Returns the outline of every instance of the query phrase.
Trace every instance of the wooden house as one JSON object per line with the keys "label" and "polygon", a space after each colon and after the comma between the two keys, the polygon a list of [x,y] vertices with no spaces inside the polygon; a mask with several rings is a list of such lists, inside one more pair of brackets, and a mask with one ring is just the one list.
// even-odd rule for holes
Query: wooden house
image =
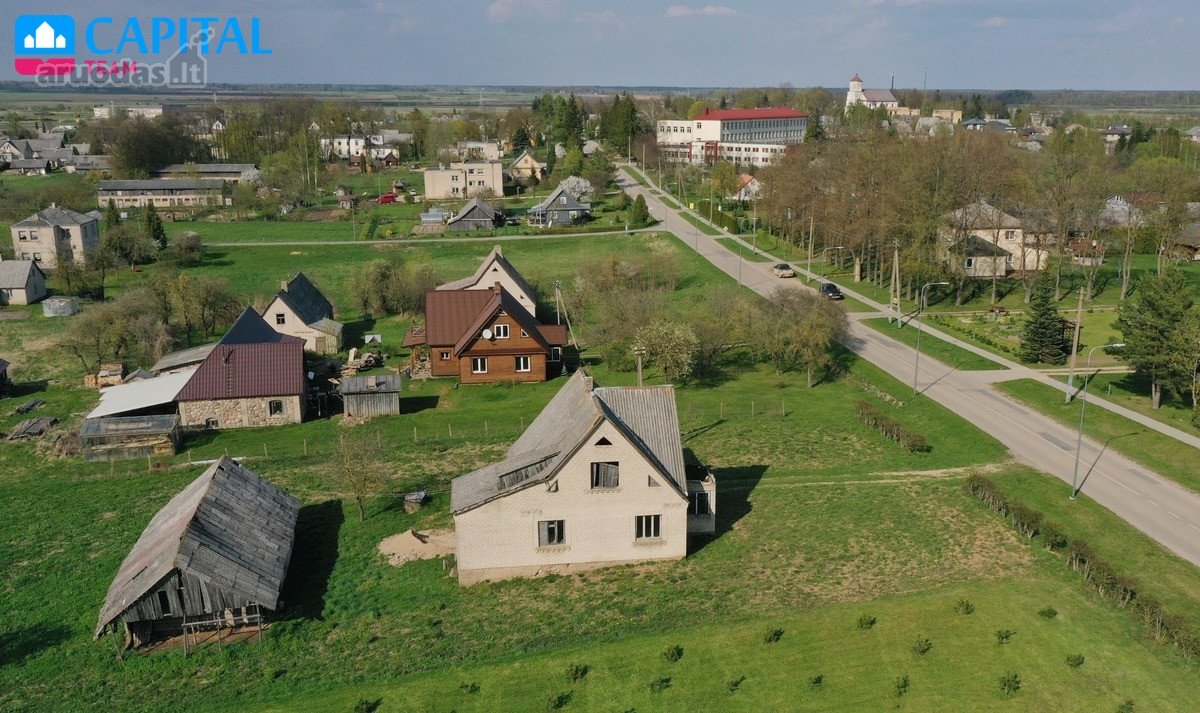
{"label": "wooden house", "polygon": [[528,210],[527,215],[529,225],[537,227],[546,227],[567,226],[587,222],[591,217],[590,212],[591,208],[590,204],[582,203],[570,193],[560,186],[553,191],[546,199]]}
{"label": "wooden house", "polygon": [[383,415],[396,415],[400,413],[400,394],[402,390],[402,378],[400,374],[353,376],[343,378],[339,386],[339,392],[342,397],[346,416],[356,418],[367,418]]}
{"label": "wooden house", "polygon": [[211,628],[262,624],[264,616],[279,607],[281,587],[288,569],[300,506],[298,500],[226,456],[170,500],[151,520],[120,567],[100,612],[95,637],[124,624],[129,644],[137,646],[161,637],[190,633]]}
{"label": "wooden house", "polygon": [[89,462],[123,460],[156,456],[170,456],[176,454],[180,443],[180,419],[176,414],[127,417],[88,418],[84,421],[80,431],[80,447],[84,459]]}
{"label": "wooden house", "polygon": [[479,230],[483,231],[492,230],[503,223],[504,218],[500,213],[487,203],[477,197],[472,199],[456,214],[447,223],[447,231],[474,231]]}
{"label": "wooden house", "polygon": [[426,293],[424,325],[411,330],[402,345],[413,349],[414,360],[427,355],[432,376],[455,376],[464,384],[507,382],[541,382],[560,374],[562,370],[562,350],[568,338],[565,325],[543,325],[497,282],[490,290],[436,290]]}

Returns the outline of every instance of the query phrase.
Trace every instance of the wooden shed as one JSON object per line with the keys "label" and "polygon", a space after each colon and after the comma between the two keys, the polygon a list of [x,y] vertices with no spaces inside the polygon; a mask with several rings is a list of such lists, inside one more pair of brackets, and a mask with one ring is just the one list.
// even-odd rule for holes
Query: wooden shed
{"label": "wooden shed", "polygon": [[339,392],[343,400],[345,416],[359,418],[366,418],[383,415],[395,415],[400,413],[400,393],[402,389],[402,376],[398,374],[348,376],[341,381]]}
{"label": "wooden shed", "polygon": [[80,431],[80,444],[83,457],[87,462],[123,460],[159,455],[176,455],[180,441],[180,419],[177,414],[125,417],[109,417],[85,419]]}
{"label": "wooden shed", "polygon": [[95,637],[122,623],[126,626],[128,644],[136,646],[160,638],[234,626],[261,625],[266,612],[277,610],[281,587],[288,569],[300,506],[298,500],[226,456],[170,500],[152,519],[117,572],[99,616]]}

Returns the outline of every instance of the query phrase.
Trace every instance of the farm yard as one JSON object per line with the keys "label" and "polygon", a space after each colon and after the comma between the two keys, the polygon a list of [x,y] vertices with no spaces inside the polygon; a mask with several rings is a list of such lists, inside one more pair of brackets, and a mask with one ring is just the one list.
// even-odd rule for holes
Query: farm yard
{"label": "farm yard", "polygon": [[[809,390],[801,373],[779,373],[736,347],[722,355],[713,371],[676,389],[684,447],[715,472],[721,497],[716,536],[699,542],[685,561],[461,587],[439,559],[392,566],[376,549],[380,541],[399,532],[449,527],[449,479],[496,459],[558,389],[561,379],[542,384],[459,387],[447,379],[406,382],[401,415],[347,428],[339,417],[265,429],[244,429],[195,435],[177,457],[94,465],[55,451],[55,436],[76,427],[97,396],[81,386],[82,368],[54,346],[66,322],[11,306],[0,311],[0,353],[16,364],[20,392],[3,403],[0,432],[17,424],[11,408],[34,397],[46,401],[36,412],[61,419],[52,436],[27,444],[0,443],[0,557],[4,643],[0,653],[0,707],[13,710],[78,709],[160,710],[164,701],[187,698],[196,710],[351,709],[366,700],[382,711],[540,708],[555,701],[584,709],[601,705],[678,710],[724,700],[737,707],[842,710],[884,707],[994,709],[1010,698],[1024,710],[1115,706],[1128,698],[1164,710],[1184,710],[1199,692],[1193,663],[1144,636],[1143,627],[1110,602],[1084,589],[1056,554],[1021,536],[964,490],[967,477],[977,473],[1046,510],[1058,504],[1059,482],[1013,464],[998,442],[869,365],[839,352],[838,367]],[[188,464],[225,455],[245,456],[247,465],[303,502],[282,612],[257,643],[119,656],[116,637],[90,640],[98,608],[116,568],[151,515],[204,468]],[[389,367],[408,363],[399,344],[408,316],[363,316],[353,304],[351,280],[369,262],[400,255],[406,263],[428,264],[444,280],[471,273],[493,245],[482,243],[214,247],[187,273],[225,278],[245,303],[262,303],[299,270],[324,289],[353,334],[382,333]],[[504,253],[545,296],[554,282],[571,285],[581,266],[671,257],[679,276],[663,297],[663,312],[685,320],[716,295],[736,295],[734,282],[665,233],[502,241]],[[1155,595],[1181,608],[1192,604],[1196,574],[1101,509],[1056,511],[1055,518],[1123,567],[1171,572]],[[387,494],[369,499],[361,523],[352,497],[333,475],[340,433],[360,438],[388,476]],[[603,321],[594,315],[577,323],[584,361],[601,385],[633,385],[634,373],[590,341]],[[859,420],[855,409],[864,401],[926,438],[928,452],[913,452]],[[149,278],[148,271],[121,270],[109,283],[115,296]],[[402,494],[417,489],[429,491],[432,502],[413,514],[401,507]],[[1015,672],[1021,689],[1005,695],[996,681]],[[1010,643],[997,643],[996,630],[1015,631]],[[663,373],[652,366],[647,382],[662,383]],[[954,611],[962,599],[971,602],[973,614]],[[933,646],[918,655],[913,644],[925,639]],[[1064,662],[1076,654],[1087,660],[1078,668]]]}

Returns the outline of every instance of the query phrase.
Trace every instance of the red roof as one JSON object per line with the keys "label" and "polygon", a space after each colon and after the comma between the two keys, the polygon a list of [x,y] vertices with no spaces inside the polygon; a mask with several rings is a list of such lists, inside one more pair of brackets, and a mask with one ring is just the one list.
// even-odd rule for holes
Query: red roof
{"label": "red roof", "polygon": [[863,81],[860,76],[856,73],[852,78],[850,81],[853,82],[859,82],[859,83],[863,82]]}
{"label": "red roof", "polygon": [[794,109],[781,107],[773,108],[743,109],[712,110],[708,109],[696,119],[711,120],[748,120],[805,118],[809,114]]}
{"label": "red roof", "polygon": [[217,345],[179,393],[178,400],[185,402],[191,401],[300,395],[304,393],[303,340],[288,340],[273,343]]}

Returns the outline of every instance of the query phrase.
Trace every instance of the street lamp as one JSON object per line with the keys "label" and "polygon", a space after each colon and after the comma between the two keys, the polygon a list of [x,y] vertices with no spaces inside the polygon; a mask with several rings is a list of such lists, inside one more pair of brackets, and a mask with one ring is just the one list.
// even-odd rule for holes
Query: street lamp
{"label": "street lamp", "polygon": [[[828,273],[827,253],[832,250],[836,250],[839,251],[845,248],[842,246],[831,246],[824,248],[821,252],[821,259],[824,266],[822,274],[822,278],[826,278]],[[810,253],[808,264],[808,274],[807,279],[810,283],[812,279],[812,258]]]}
{"label": "street lamp", "polygon": [[930,282],[923,285],[919,293],[919,300],[917,313],[914,318],[917,323],[916,348],[916,354],[914,362],[913,392],[914,396],[918,395],[918,384],[920,349],[921,325],[920,317],[926,305],[928,288],[932,286],[948,286],[949,282]]}
{"label": "street lamp", "polygon": [[1092,355],[1096,349],[1117,348],[1123,348],[1125,343],[1113,343],[1104,345],[1098,345],[1089,349],[1083,376],[1084,380],[1080,395],[1080,418],[1078,431],[1070,499],[1075,500],[1078,494],[1077,481],[1079,467],[1082,435],[1086,403],[1087,388],[1089,381],[1090,364]]}

